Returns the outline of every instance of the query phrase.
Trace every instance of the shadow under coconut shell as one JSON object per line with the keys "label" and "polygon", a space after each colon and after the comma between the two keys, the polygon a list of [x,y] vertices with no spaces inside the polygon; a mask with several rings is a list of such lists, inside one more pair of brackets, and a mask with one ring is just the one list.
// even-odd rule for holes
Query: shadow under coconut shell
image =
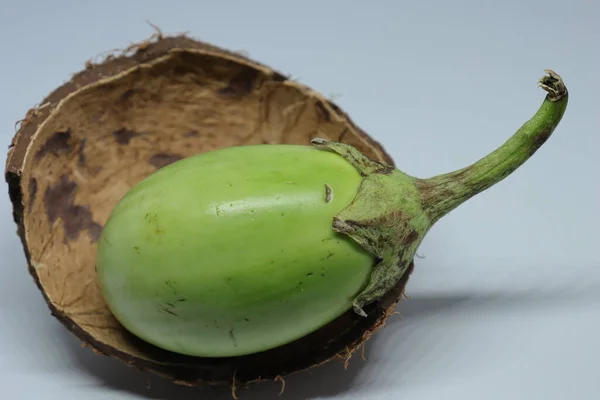
{"label": "shadow under coconut shell", "polygon": [[[120,392],[125,392],[143,399],[178,400],[188,400],[201,398],[209,400],[232,399],[232,389],[229,385],[190,387],[178,385],[149,373],[130,368],[118,361],[101,355],[97,355],[88,348],[81,347],[79,341],[71,335],[64,334],[65,345],[82,371],[98,379],[97,386]],[[281,397],[282,381],[266,382],[236,388],[237,397],[250,400],[284,398],[290,400],[306,400],[316,398],[334,397],[352,388],[354,382],[364,368],[368,368],[370,350],[379,335],[375,334],[365,345],[366,361],[362,359],[359,350],[354,354],[345,367],[343,360],[333,360],[319,367],[293,374],[285,378],[285,389]],[[401,326],[395,323],[411,318],[425,317],[433,313],[442,312],[470,300],[474,297],[467,294],[458,294],[440,297],[413,298],[407,301],[400,301],[403,318],[391,316],[387,324],[394,323],[395,328],[401,335]]]}
{"label": "shadow under coconut shell", "polygon": [[[441,293],[437,296],[432,295],[401,301],[396,310],[401,314],[402,318],[391,318],[387,319],[387,325],[396,324],[405,320],[430,317],[435,314],[446,313],[453,311],[462,314],[479,314],[483,311],[490,314],[498,311],[509,310],[520,310],[540,307],[545,308],[550,305],[556,306],[565,305],[572,301],[591,299],[597,289],[593,287],[586,288],[582,285],[576,286],[577,290],[570,288],[568,283],[557,281],[556,287],[545,287],[532,290],[510,290],[503,292],[466,293]],[[391,329],[398,329],[397,326]]]}
{"label": "shadow under coconut shell", "polygon": [[[116,360],[105,356],[96,354],[88,348],[80,346],[80,340],[69,334],[62,334],[64,344],[80,371],[88,374],[99,381],[90,385],[102,387],[110,391],[125,392],[143,399],[168,400],[188,400],[201,398],[209,400],[232,399],[232,388],[228,385],[190,387],[179,385],[150,373],[131,368]],[[240,399],[249,400],[284,398],[290,400],[306,400],[318,397],[334,397],[352,387],[353,382],[363,368],[369,364],[361,358],[360,352],[356,352],[345,367],[344,360],[333,360],[325,364],[306,371],[300,371],[285,378],[285,383],[281,381],[271,381],[251,384],[246,386],[238,386],[235,393]],[[365,346],[365,352],[368,353],[373,340],[377,340],[375,335]]]}

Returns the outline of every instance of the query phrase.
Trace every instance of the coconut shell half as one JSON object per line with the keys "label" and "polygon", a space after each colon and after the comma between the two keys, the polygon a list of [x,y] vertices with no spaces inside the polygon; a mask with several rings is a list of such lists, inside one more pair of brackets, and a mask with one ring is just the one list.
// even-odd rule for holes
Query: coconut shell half
{"label": "coconut shell half", "polygon": [[95,273],[96,242],[111,211],[123,195],[139,181],[159,168],[187,156],[234,145],[286,143],[308,145],[315,136],[351,144],[372,158],[394,164],[381,146],[356,126],[342,110],[319,94],[279,73],[244,56],[184,36],[158,37],[136,45],[118,54],[108,56],[100,63],[87,63],[86,68],[46,97],[40,106],[30,110],[21,124],[9,150],[5,173],[16,222],[31,273],[55,317],[69,330],[97,352],[116,358],[133,367],[166,376],[180,384],[195,385],[203,383],[245,383],[276,378],[321,364],[336,357],[347,358],[381,327],[401,297],[409,274],[381,300],[366,307],[367,319],[350,311],[318,331],[292,343],[263,353],[234,358],[220,359],[187,357],[164,351],[145,343],[128,333],[110,313],[99,291]]}

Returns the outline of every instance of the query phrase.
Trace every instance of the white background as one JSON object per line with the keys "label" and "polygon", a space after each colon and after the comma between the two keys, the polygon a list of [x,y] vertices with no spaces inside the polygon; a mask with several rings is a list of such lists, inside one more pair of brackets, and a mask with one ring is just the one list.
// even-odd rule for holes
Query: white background
{"label": "white background", "polygon": [[[360,1],[172,1],[3,1],[0,13],[0,119],[2,147],[6,150],[18,119],[94,55],[144,39],[153,33],[146,20],[160,26],[166,34],[183,32],[232,50],[245,50],[253,57],[336,99],[355,121],[383,144],[405,172],[424,177],[463,167],[497,147],[537,110],[545,93],[535,85],[545,68],[555,69],[566,81],[571,95],[568,111],[554,135],[529,162],[504,181],[460,207],[436,225],[423,244],[407,293],[413,297],[399,306],[404,318],[396,317],[366,346],[367,363],[355,355],[347,371],[337,361],[310,373],[288,378],[284,399],[456,399],[578,399],[598,399],[600,391],[600,239],[600,164],[596,158],[600,150],[600,45],[600,3],[593,1]],[[0,399],[229,399],[229,389],[188,389],[127,368],[116,361],[94,355],[53,319],[29,275],[12,216],[6,187],[0,198]],[[277,399],[278,382],[240,391],[241,399]]]}

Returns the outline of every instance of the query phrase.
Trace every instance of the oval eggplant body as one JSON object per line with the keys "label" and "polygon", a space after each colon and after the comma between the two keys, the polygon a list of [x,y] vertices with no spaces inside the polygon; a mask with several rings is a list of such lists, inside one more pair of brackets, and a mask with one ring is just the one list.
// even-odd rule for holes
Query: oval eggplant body
{"label": "oval eggplant body", "polygon": [[333,217],[352,202],[362,178],[352,165],[335,153],[307,146],[281,145],[258,145],[223,149],[184,159],[159,170],[132,188],[116,206],[105,226],[98,246],[97,271],[102,292],[110,309],[127,330],[146,341],[164,349],[187,355],[211,357],[238,356],[262,351],[285,344],[315,331],[351,308],[353,299],[367,284],[375,259],[349,238],[332,230]]}

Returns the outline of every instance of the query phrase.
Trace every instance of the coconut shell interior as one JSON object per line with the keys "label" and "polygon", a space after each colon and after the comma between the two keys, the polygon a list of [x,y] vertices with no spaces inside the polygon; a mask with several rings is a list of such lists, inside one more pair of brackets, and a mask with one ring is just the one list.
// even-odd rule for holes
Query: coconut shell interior
{"label": "coconut shell interior", "polygon": [[233,145],[272,143],[308,144],[313,137],[320,137],[350,143],[372,158],[394,164],[381,146],[362,131],[335,105],[308,88],[267,67],[236,53],[229,52],[184,36],[175,36],[144,42],[121,54],[109,56],[100,64],[89,63],[68,82],[51,93],[40,106],[29,111],[12,143],[7,160],[6,171],[15,218],[33,278],[42,292],[53,315],[84,342],[98,352],[118,359],[134,367],[164,375],[181,384],[248,382],[274,378],[314,366],[336,357],[347,357],[384,323],[400,297],[409,274],[384,299],[367,307],[368,317],[363,319],[350,311],[319,331],[288,345],[263,353],[238,358],[216,359],[186,357],[160,350],[133,337],[112,316],[99,292],[95,274],[96,242],[113,207],[133,185],[159,168],[187,156]]}

